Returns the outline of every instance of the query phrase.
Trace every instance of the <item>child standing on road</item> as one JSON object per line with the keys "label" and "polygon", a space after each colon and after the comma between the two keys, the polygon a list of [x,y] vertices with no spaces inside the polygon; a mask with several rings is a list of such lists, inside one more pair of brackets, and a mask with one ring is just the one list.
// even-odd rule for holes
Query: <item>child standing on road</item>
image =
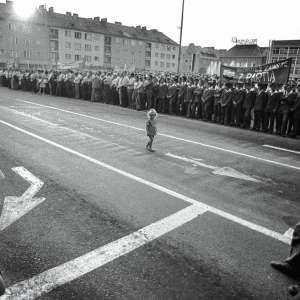
{"label": "child standing on road", "polygon": [[155,109],[150,109],[147,113],[148,120],[147,120],[146,124],[146,128],[147,136],[149,137],[149,141],[146,146],[146,149],[151,152],[154,152],[153,148],[152,150],[152,145],[154,138],[155,137],[157,133],[156,120],[158,115]]}

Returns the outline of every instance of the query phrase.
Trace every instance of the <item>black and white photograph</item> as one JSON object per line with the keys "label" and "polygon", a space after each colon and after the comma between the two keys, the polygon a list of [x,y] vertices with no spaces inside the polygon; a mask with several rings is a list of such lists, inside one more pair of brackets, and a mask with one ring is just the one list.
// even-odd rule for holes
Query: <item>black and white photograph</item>
{"label": "black and white photograph", "polygon": [[82,1],[60,0],[0,0],[0,300],[300,300],[300,0],[126,0],[88,0]]}

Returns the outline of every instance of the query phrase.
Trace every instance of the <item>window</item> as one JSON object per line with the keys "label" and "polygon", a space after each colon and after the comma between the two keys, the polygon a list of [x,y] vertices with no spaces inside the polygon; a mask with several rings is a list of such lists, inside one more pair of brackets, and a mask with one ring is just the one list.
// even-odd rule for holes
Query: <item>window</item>
{"label": "window", "polygon": [[176,51],[176,47],[174,45],[173,47],[173,51]]}
{"label": "window", "polygon": [[104,59],[104,63],[109,64],[111,64],[111,57],[106,55],[105,55]]}
{"label": "window", "polygon": [[91,62],[91,56],[86,56],[86,62]]}
{"label": "window", "polygon": [[165,58],[165,54],[163,53],[162,52],[160,56],[162,60],[163,59]]}
{"label": "window", "polygon": [[289,51],[289,54],[292,55],[297,55],[298,49],[297,47],[291,47]]}
{"label": "window", "polygon": [[18,44],[18,38],[16,36],[14,39],[14,43],[17,44]]}
{"label": "window", "polygon": [[92,40],[92,34],[90,33],[85,33],[85,40],[90,40],[88,41]]}
{"label": "window", "polygon": [[75,45],[75,50],[80,51],[81,49],[81,44],[79,43],[75,43],[74,47]]}
{"label": "window", "polygon": [[57,51],[58,49],[58,41],[54,40],[51,40],[50,43],[50,50],[53,51]]}
{"label": "window", "polygon": [[163,69],[164,65],[164,62],[161,61],[160,63],[160,67],[162,67]]}
{"label": "window", "polygon": [[155,66],[158,66],[158,61],[155,61]]}
{"label": "window", "polygon": [[135,40],[131,40],[131,45],[134,46],[136,45],[136,41]]}
{"label": "window", "polygon": [[279,54],[279,48],[274,48],[272,51],[273,54]]}
{"label": "window", "polygon": [[24,44],[25,46],[29,46],[30,42],[28,39],[24,39]]}
{"label": "window", "polygon": [[155,48],[158,49],[159,49],[159,44],[155,44]]}
{"label": "window", "polygon": [[115,40],[116,43],[120,43],[121,41],[122,40],[118,37],[116,37]]}
{"label": "window", "polygon": [[168,53],[166,56],[167,59],[170,59],[171,57],[170,53],[169,55]]}
{"label": "window", "polygon": [[143,44],[143,42],[141,41],[139,41],[139,46],[142,46]]}
{"label": "window", "polygon": [[100,39],[100,35],[98,34],[94,34],[94,41],[99,41]]}
{"label": "window", "polygon": [[76,40],[77,39],[81,39],[81,32],[75,32],[74,36]]}
{"label": "window", "polygon": [[151,57],[151,51],[146,51],[146,57]]}
{"label": "window", "polygon": [[2,56],[5,52],[4,49],[0,49],[0,53]]}
{"label": "window", "polygon": [[13,28],[13,24],[9,23],[8,26],[9,30],[12,30]]}
{"label": "window", "polygon": [[157,57],[159,57],[159,53],[157,51],[155,54],[155,57],[159,58]]}
{"label": "window", "polygon": [[75,61],[80,61],[81,57],[80,55],[75,55]]}
{"label": "window", "polygon": [[24,53],[24,58],[30,58],[31,56],[31,51],[27,50],[25,50]]}
{"label": "window", "polygon": [[166,67],[169,68],[170,68],[170,63],[166,63]]}
{"label": "window", "polygon": [[151,49],[151,43],[146,43],[146,49]]}
{"label": "window", "polygon": [[95,51],[99,51],[100,49],[99,45],[97,45],[94,47]]}
{"label": "window", "polygon": [[288,50],[288,48],[286,47],[282,47],[284,48],[280,48],[279,51],[280,54],[287,54]]}
{"label": "window", "polygon": [[107,36],[105,36],[105,44],[109,44],[110,46],[111,42],[111,37]]}
{"label": "window", "polygon": [[65,59],[70,60],[71,58],[71,54],[65,54]]}
{"label": "window", "polygon": [[90,44],[85,44],[85,51],[91,51],[92,49]]}
{"label": "window", "polygon": [[167,46],[167,51],[171,51],[171,46]]}
{"label": "window", "polygon": [[177,57],[174,55],[172,55],[172,59],[175,59]]}
{"label": "window", "polygon": [[145,62],[145,66],[148,67],[150,67],[151,62],[149,61],[151,60],[146,60]]}
{"label": "window", "polygon": [[71,31],[69,30],[65,30],[65,37],[71,37]]}
{"label": "window", "polygon": [[58,39],[58,30],[56,29],[50,29],[50,39]]}
{"label": "window", "polygon": [[99,56],[95,56],[94,59],[95,62],[99,62]]}
{"label": "window", "polygon": [[175,67],[175,63],[172,63],[172,67],[174,68]]}
{"label": "window", "polygon": [[65,48],[67,49],[71,49],[71,42],[65,42]]}
{"label": "window", "polygon": [[110,46],[106,46],[104,47],[104,51],[106,54],[110,54],[111,52],[111,47]]}

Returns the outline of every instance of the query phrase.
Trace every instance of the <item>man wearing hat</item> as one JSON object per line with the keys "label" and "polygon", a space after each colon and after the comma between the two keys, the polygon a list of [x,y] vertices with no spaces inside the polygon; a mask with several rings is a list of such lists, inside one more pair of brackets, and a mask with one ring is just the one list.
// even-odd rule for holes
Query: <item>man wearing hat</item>
{"label": "man wearing hat", "polygon": [[236,85],[236,86],[233,99],[232,114],[231,124],[234,126],[241,127],[243,122],[243,104],[246,94],[246,92],[244,88],[242,83],[238,82]]}
{"label": "man wearing hat", "polygon": [[268,93],[268,100],[265,109],[265,116],[264,131],[272,134],[274,131],[274,122],[280,99],[280,94],[277,89],[276,91],[277,84],[273,82],[270,86],[270,89]]}
{"label": "man wearing hat", "polygon": [[225,89],[222,95],[221,100],[221,124],[228,125],[230,124],[231,114],[232,102],[234,94],[232,88],[232,83],[228,82],[225,85]]}
{"label": "man wearing hat", "polygon": [[255,102],[254,107],[254,124],[252,130],[257,131],[263,130],[264,129],[263,127],[265,123],[264,119],[265,117],[264,113],[268,99],[268,95],[266,92],[266,84],[260,83],[258,85],[258,91]]}
{"label": "man wearing hat", "polygon": [[243,105],[244,115],[243,124],[243,128],[248,129],[250,128],[251,122],[251,112],[254,106],[255,101],[256,97],[256,90],[254,87],[253,83],[248,82],[245,84],[246,90],[246,94],[245,99]]}

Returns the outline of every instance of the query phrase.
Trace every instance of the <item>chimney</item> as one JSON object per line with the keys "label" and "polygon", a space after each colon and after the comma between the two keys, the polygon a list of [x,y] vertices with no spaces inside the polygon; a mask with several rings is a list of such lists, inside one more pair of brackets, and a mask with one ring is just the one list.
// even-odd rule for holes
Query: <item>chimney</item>
{"label": "chimney", "polygon": [[67,17],[68,16],[72,16],[71,12],[66,12]]}
{"label": "chimney", "polygon": [[73,13],[73,17],[78,17],[78,14],[77,13]]}
{"label": "chimney", "polygon": [[117,25],[122,25],[122,23],[117,21],[114,23]]}
{"label": "chimney", "polygon": [[50,13],[54,13],[54,8],[53,7],[49,7],[49,11]]}
{"label": "chimney", "polygon": [[107,22],[107,18],[102,18],[101,21],[101,23],[106,24]]}
{"label": "chimney", "polygon": [[98,16],[96,17],[94,17],[94,21],[96,21],[100,22],[100,17]]}

